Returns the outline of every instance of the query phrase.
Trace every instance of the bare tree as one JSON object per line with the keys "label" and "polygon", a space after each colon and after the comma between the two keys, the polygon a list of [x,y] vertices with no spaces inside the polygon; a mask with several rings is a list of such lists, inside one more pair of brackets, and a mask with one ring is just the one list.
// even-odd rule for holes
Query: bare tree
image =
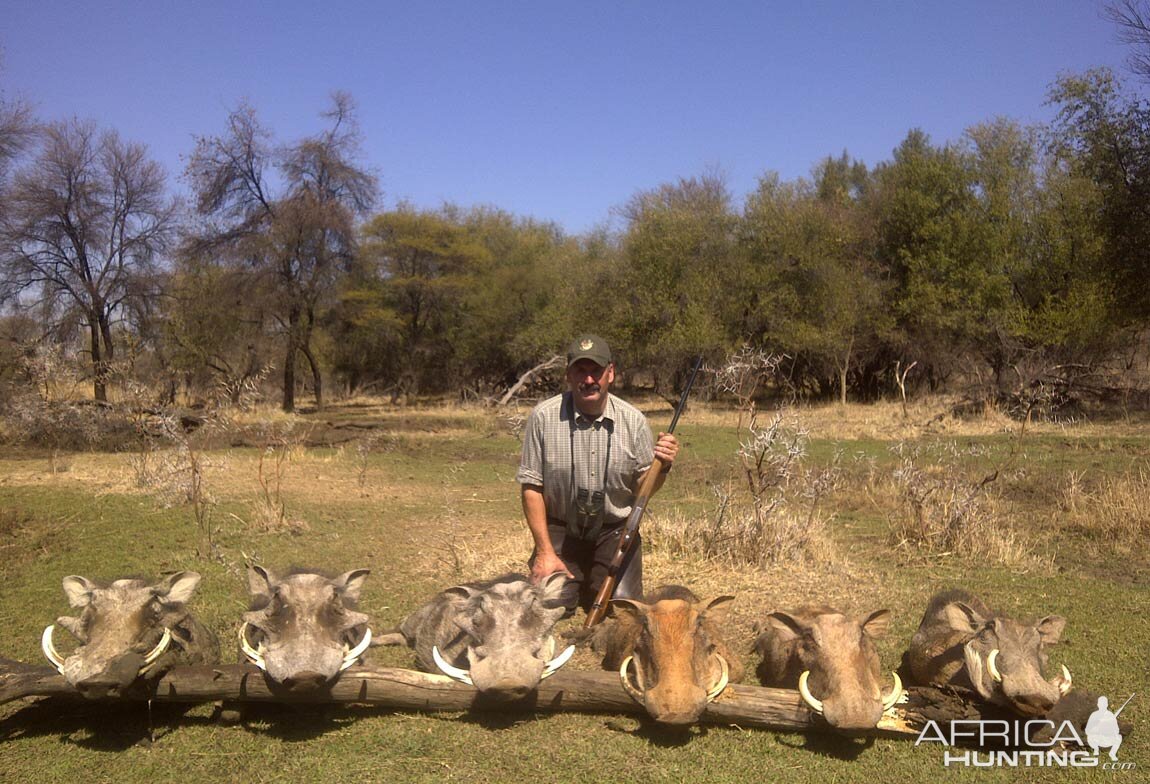
{"label": "bare tree", "polygon": [[303,354],[311,370],[317,408],[322,406],[322,373],[311,346],[319,310],[333,291],[337,274],[348,266],[355,248],[355,220],[373,207],[377,194],[377,179],[359,164],[360,137],[350,96],[336,92],[330,109],[321,115],[330,123],[324,132],[277,149],[251,107],[243,104],[229,115],[227,131],[219,136],[200,137],[186,171],[196,195],[198,212],[208,221],[197,245],[200,253],[206,248],[229,249],[248,264],[255,278],[271,288],[285,342],[283,373],[283,410],[294,411],[297,355]]}
{"label": "bare tree", "polygon": [[0,101],[0,184],[3,184],[10,165],[32,142],[35,131],[35,126],[31,108],[28,104],[21,102],[8,102]]}
{"label": "bare tree", "polygon": [[1145,0],[1116,0],[1104,6],[1103,15],[1119,27],[1119,38],[1121,42],[1130,46],[1132,51],[1127,60],[1127,64],[1131,71],[1141,78],[1150,80],[1150,4]]}
{"label": "bare tree", "polygon": [[0,298],[18,299],[25,292],[59,302],[77,313],[89,332],[95,399],[105,401],[109,367],[114,355],[113,321],[132,292],[134,277],[153,270],[158,257],[166,251],[176,229],[177,201],[167,193],[165,173],[159,164],[148,158],[145,146],[123,141],[115,131],[99,131],[93,123],[73,120],[49,124],[42,129],[38,154],[29,163],[16,171],[2,198],[6,209],[0,215]]}

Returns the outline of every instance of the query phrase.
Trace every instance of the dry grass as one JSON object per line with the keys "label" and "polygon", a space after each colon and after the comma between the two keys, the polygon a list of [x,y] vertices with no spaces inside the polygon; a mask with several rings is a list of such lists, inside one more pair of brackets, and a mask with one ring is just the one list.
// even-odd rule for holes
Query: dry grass
{"label": "dry grass", "polygon": [[1070,472],[1060,493],[1059,506],[1066,514],[1065,524],[1087,534],[1090,538],[1105,541],[1107,546],[1119,548],[1127,552],[1145,547],[1146,538],[1150,533],[1150,471],[1143,465],[1115,476],[1106,474],[1096,481],[1089,481],[1084,472]]}
{"label": "dry grass", "polygon": [[[960,416],[955,413],[961,406],[962,400],[956,396],[940,395],[911,401],[904,416],[901,404],[895,401],[841,405],[834,403],[799,404],[793,406],[808,428],[810,438],[818,440],[869,440],[902,441],[931,436],[951,437],[1016,435],[1024,429],[1027,434],[1073,434],[1081,436],[1118,435],[1130,432],[1131,426],[1147,420],[1091,420],[1059,421],[1033,420],[1024,424],[991,405],[980,411]],[[730,427],[737,417],[737,410],[719,404],[691,401],[689,413],[690,423],[710,427]],[[639,396],[627,400],[634,402],[656,422],[669,420],[671,411],[666,402],[659,398]]]}
{"label": "dry grass", "polygon": [[1049,567],[1049,559],[1039,555],[1033,541],[1016,529],[1011,520],[1010,507],[1001,500],[998,487],[999,471],[979,475],[961,464],[970,455],[952,442],[939,442],[931,447],[899,444],[896,448],[900,456],[898,467],[891,474],[870,476],[868,490],[877,506],[885,511],[889,520],[891,541],[907,555],[933,558],[957,556],[976,562],[994,564],[1022,570]]}
{"label": "dry grass", "polygon": [[746,502],[732,501],[731,489],[712,486],[716,493],[715,507],[708,520],[698,520],[679,511],[645,521],[645,535],[654,550],[666,552],[671,557],[692,559],[701,564],[712,563],[723,567],[766,566],[786,562],[803,564],[834,561],[834,547],[827,533],[828,514],[814,504],[793,500],[778,505],[759,521]]}

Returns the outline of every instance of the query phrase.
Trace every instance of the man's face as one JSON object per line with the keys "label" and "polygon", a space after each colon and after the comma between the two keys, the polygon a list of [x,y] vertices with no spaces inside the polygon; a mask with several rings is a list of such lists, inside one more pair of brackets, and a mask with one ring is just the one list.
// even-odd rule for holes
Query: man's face
{"label": "man's face", "polygon": [[567,368],[567,381],[577,407],[584,413],[600,414],[608,394],[610,385],[614,379],[614,367],[613,362],[604,367],[589,359],[580,359]]}

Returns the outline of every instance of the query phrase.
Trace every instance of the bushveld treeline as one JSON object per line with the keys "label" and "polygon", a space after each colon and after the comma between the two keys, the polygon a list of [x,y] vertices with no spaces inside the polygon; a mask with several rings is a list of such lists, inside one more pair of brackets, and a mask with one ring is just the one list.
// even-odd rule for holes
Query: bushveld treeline
{"label": "bushveld treeline", "polygon": [[180,199],[144,146],[82,120],[42,122],[19,100],[0,103],[0,388],[13,389],[37,377],[29,367],[72,368],[98,401],[122,384],[142,382],[168,400],[274,382],[288,411],[302,392],[321,404],[331,391],[494,396],[557,351],[579,330],[609,335],[622,364],[669,393],[698,352],[716,360],[742,345],[784,356],[781,372],[793,395],[866,400],[901,391],[962,389],[986,400],[1071,399],[1144,389],[1150,297],[1150,106],[1102,70],[1060,78],[1049,91],[1056,119],[1034,128],[1000,117],[969,128],[961,139],[941,144],[912,129],[887,160],[870,167],[844,153],[818,161],[809,179],[785,181],[768,172],[746,199],[736,199],[719,175],[703,174],[637,193],[620,209],[617,227],[571,237],[554,224],[512,215],[495,207],[422,209],[403,204],[381,211],[378,183],[364,160],[351,97],[334,94],[320,133],[297,140],[277,140],[247,104],[228,113],[219,132],[198,137],[183,174],[192,198]]}

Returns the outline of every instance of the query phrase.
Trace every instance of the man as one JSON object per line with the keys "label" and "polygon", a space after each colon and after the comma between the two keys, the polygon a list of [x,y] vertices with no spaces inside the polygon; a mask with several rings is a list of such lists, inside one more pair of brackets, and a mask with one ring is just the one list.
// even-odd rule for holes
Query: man
{"label": "man", "polygon": [[[604,581],[641,482],[657,456],[664,467],[653,489],[659,490],[680,449],[674,434],[661,433],[654,444],[646,418],[635,407],[609,394],[616,372],[607,342],[594,334],[577,337],[567,350],[566,391],[535,406],[526,424],[520,468],[515,477],[520,484],[524,514],[535,544],[530,561],[531,579],[535,584],[557,571],[569,575],[561,601],[571,614],[578,605],[588,610]],[[641,539],[637,539],[620,572],[614,596],[620,598],[642,598]]]}

